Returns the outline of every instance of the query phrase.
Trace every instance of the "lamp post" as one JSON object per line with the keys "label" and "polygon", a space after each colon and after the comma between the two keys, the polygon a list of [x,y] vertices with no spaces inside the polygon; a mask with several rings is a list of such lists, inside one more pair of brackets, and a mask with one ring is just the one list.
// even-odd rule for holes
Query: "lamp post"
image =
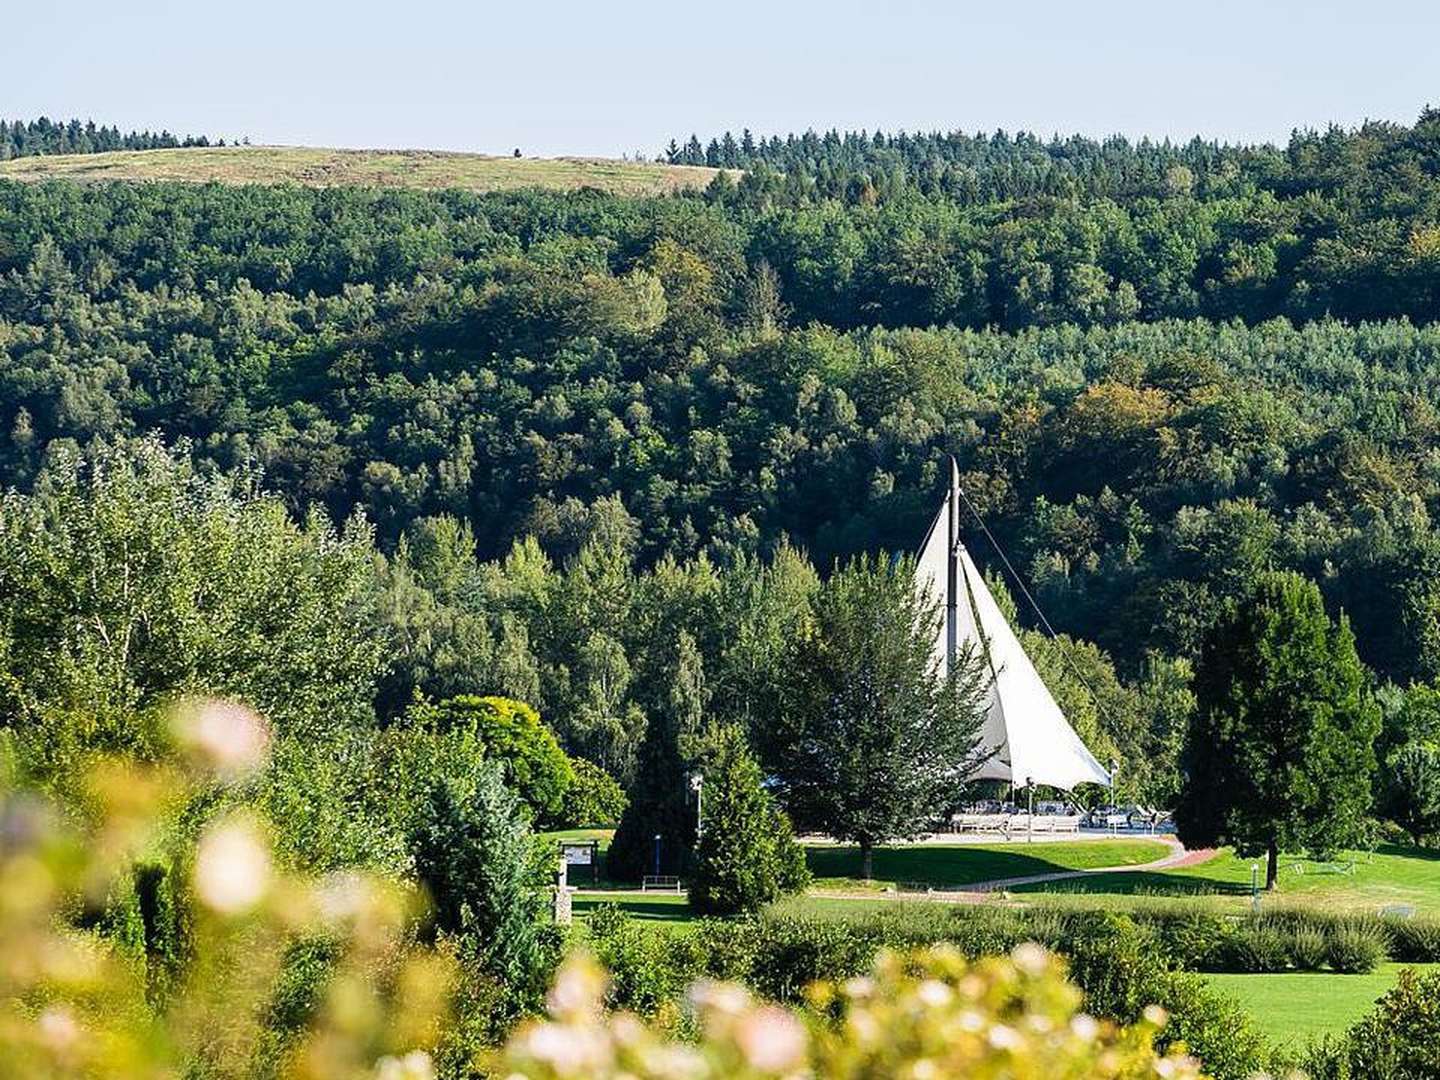
{"label": "lamp post", "polygon": [[697,771],[691,774],[689,780],[690,788],[695,794],[697,818],[696,837],[698,842],[703,833],[703,809],[702,802],[703,774]]}
{"label": "lamp post", "polygon": [[1034,782],[1032,777],[1026,776],[1027,798],[1027,842],[1033,841],[1034,794]]}
{"label": "lamp post", "polygon": [[1258,863],[1252,863],[1252,911],[1258,914],[1260,906],[1260,897],[1258,884],[1259,868]]}
{"label": "lamp post", "polygon": [[662,839],[661,834],[655,834],[653,840],[654,844],[653,855],[654,867],[653,872],[656,877],[660,876],[661,860],[661,849]]}

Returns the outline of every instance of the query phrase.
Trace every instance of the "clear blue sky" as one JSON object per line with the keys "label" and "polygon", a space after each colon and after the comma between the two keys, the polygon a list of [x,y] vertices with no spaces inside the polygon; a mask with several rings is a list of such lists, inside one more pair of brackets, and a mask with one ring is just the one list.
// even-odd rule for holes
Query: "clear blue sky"
{"label": "clear blue sky", "polygon": [[870,0],[731,0],[727,3],[526,0],[348,0],[14,0],[0,18],[0,112],[11,117],[62,116],[278,143],[367,147],[428,147],[539,154],[653,152],[672,134],[848,128],[994,130],[1284,140],[1292,128],[1375,118],[1409,122],[1428,101],[1440,102],[1440,6],[1431,0],[1183,0]]}

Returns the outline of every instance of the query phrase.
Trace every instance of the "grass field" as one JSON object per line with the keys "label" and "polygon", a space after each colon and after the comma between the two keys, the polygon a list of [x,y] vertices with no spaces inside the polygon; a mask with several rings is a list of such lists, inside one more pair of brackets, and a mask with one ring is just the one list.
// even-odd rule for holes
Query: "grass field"
{"label": "grass field", "polygon": [[1164,843],[1147,839],[1119,839],[947,846],[935,844],[878,847],[874,854],[874,882],[860,880],[860,852],[856,846],[818,845],[807,847],[807,857],[818,890],[847,890],[879,889],[903,883],[926,883],[938,886],[960,886],[993,880],[1072,870],[1143,864],[1165,857],[1169,849]]}
{"label": "grass field", "polygon": [[[1376,910],[1391,904],[1411,905],[1421,914],[1440,915],[1440,850],[1384,845],[1373,853],[1356,853],[1345,857],[1355,862],[1351,873],[1338,873],[1314,863],[1289,856],[1282,857],[1277,893],[1269,897],[1350,910]],[[1176,895],[1203,894],[1249,896],[1253,860],[1242,859],[1227,850],[1208,862],[1188,868],[1157,872],[1123,872],[1079,880],[1016,888],[1017,892],[1055,892]]]}
{"label": "grass field", "polygon": [[393,186],[427,189],[457,188],[483,192],[532,187],[567,190],[591,187],[618,194],[648,195],[705,187],[717,171],[703,167],[642,164],[603,159],[562,158],[548,159],[515,158],[418,150],[343,150],[300,147],[212,147],[29,157],[0,162],[0,177],[21,180],[70,179],[80,181],[176,181],[197,183],[260,184],[294,183],[311,186]]}
{"label": "grass field", "polygon": [[1365,975],[1339,975],[1331,973],[1217,974],[1206,977],[1212,986],[1232,995],[1250,1012],[1261,1031],[1275,1044],[1303,1042],[1320,1035],[1341,1033],[1365,1014],[1379,997],[1394,986],[1399,971],[1406,967],[1427,970],[1440,965],[1407,965],[1388,963]]}

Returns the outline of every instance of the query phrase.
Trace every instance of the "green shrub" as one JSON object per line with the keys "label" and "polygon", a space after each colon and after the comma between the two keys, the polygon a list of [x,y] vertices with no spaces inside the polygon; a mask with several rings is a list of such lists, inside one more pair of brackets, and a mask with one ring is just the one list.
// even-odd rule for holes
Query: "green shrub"
{"label": "green shrub", "polygon": [[1301,926],[1295,929],[1290,936],[1289,941],[1290,960],[1294,967],[1302,971],[1318,971],[1324,968],[1329,959],[1330,936],[1314,927]]}
{"label": "green shrub", "polygon": [[[1160,926],[1177,941],[1189,927],[1198,952],[1208,952],[1217,936],[1231,933],[1221,919],[1188,907],[1180,917],[1151,920],[1143,926],[1124,913],[1050,907],[956,906],[916,903],[823,916],[772,908],[755,920],[701,920],[690,935],[662,934],[644,930],[613,909],[600,908],[591,919],[596,951],[613,972],[612,1003],[652,1014],[665,997],[679,992],[686,979],[701,975],[742,980],[766,997],[791,1003],[800,1000],[806,987],[817,980],[841,980],[864,972],[882,947],[902,951],[945,941],[972,958],[1009,954],[1020,942],[1035,941],[1066,957],[1072,979],[1085,995],[1085,1009],[1095,1015],[1131,1023],[1152,1003],[1162,1005],[1173,1017],[1161,1035],[1165,1046],[1183,1040],[1204,1063],[1206,1073],[1222,1080],[1241,1080],[1266,1066],[1263,1041],[1238,1003],[1211,990],[1201,977],[1171,970],[1170,950],[1160,944]],[[1259,925],[1265,936],[1280,941],[1282,958],[1291,940],[1278,925]],[[629,939],[632,931],[651,945]]]}
{"label": "green shrub", "polygon": [[772,801],[772,826],[777,859],[777,881],[782,895],[793,895],[803,892],[810,884],[812,877],[804,849],[796,840],[793,826],[788,816]]}
{"label": "green shrub", "polygon": [[1142,925],[1148,926],[1154,931],[1157,942],[1173,966],[1195,971],[1216,970],[1225,965],[1234,931],[1234,926],[1218,912],[1207,907],[1188,906],[1166,910],[1137,911],[1134,917]]}
{"label": "green shrub", "polygon": [[548,921],[544,894],[535,888],[532,873],[532,842],[518,796],[503,783],[498,765],[481,768],[467,780],[436,781],[427,793],[410,840],[416,874],[433,900],[435,922],[440,931],[469,938],[484,969],[501,979],[519,995],[532,994],[537,1005],[549,975],[548,946],[542,931]]}
{"label": "green shrub", "polygon": [[1333,970],[1342,973],[1368,973],[1386,959],[1387,937],[1383,927],[1367,922],[1353,922],[1337,926],[1330,935],[1327,953],[1328,963]]}
{"label": "green shrub", "polygon": [[1166,1009],[1170,1020],[1156,1041],[1162,1050],[1181,1042],[1202,1062],[1203,1073],[1218,1080],[1245,1080],[1270,1068],[1264,1040],[1255,1027],[1253,1019],[1235,999],[1213,989],[1203,977],[1187,972],[1168,972],[1153,986],[1145,988],[1155,1003]]}
{"label": "green shrub", "polygon": [[1084,993],[1087,1010],[1097,1015],[1121,1021],[1141,1015],[1146,1005],[1153,1003],[1152,989],[1161,983],[1168,968],[1151,931],[1141,928],[1128,916],[1113,912],[1074,912],[1065,919],[1058,949],[1069,961],[1072,978]]}
{"label": "green shrub", "polygon": [[[608,1002],[612,1007],[627,1009],[651,1017],[664,1005],[674,999],[699,972],[676,962],[680,957],[669,936],[646,930],[615,904],[602,904],[592,911],[589,921],[590,945],[599,960],[610,971],[611,983]],[[686,958],[693,958],[693,951],[685,947]]]}
{"label": "green shrub", "polygon": [[711,983],[692,990],[691,1023],[644,1025],[602,1010],[603,973],[584,957],[576,958],[559,974],[548,1020],[527,1025],[511,1037],[495,1074],[527,1080],[758,1080],[769,1077],[1003,1077],[1032,1080],[1058,1076],[1142,1080],[1158,1077],[1199,1080],[1198,1063],[1180,1051],[1160,1057],[1155,1050],[1156,1018],[1148,1017],[1124,1029],[1097,1025],[1081,1016],[1079,996],[1064,980],[1063,965],[1037,947],[1019,951],[1014,956],[969,963],[953,950],[940,947],[910,954],[884,953],[862,978],[815,986],[810,998],[812,1009],[792,1011],[754,1000],[743,987]]}
{"label": "green shrub", "polygon": [[782,881],[794,885],[799,874],[794,863],[804,860],[787,822],[762,784],[763,774],[738,725],[717,730],[705,774],[702,832],[697,844],[695,868],[689,891],[690,905],[700,912],[721,915],[753,912],[782,895]]}
{"label": "green shrub", "polygon": [[956,906],[944,937],[968,957],[977,958],[988,955],[1005,955],[1021,942],[1035,939],[1041,944],[1054,948],[1061,934],[1059,929],[1064,917],[1052,917],[1049,921],[1050,937],[1042,940],[1032,933],[1030,920],[1026,912],[1008,908],[983,906],[967,907]]}
{"label": "green shrub", "polygon": [[1421,976],[1409,969],[1401,972],[1396,986],[1382,997],[1371,1012],[1347,1032],[1343,1040],[1322,1045],[1311,1052],[1303,1064],[1314,1080],[1346,1080],[1369,1077],[1402,1080],[1429,1078],[1437,1076],[1437,1050],[1440,1046],[1440,971]]}
{"label": "green shrub", "polygon": [[1288,966],[1291,958],[1290,939],[1284,932],[1272,926],[1261,923],[1251,923],[1238,928],[1229,938],[1226,954],[1228,970],[1249,973],[1262,973],[1282,971]]}
{"label": "green shrub", "polygon": [[749,981],[759,953],[760,932],[758,923],[752,919],[706,919],[695,922],[690,934],[700,953],[699,973],[709,978]]}
{"label": "green shrub", "polygon": [[1440,962],[1440,921],[1429,919],[1385,919],[1390,956],[1397,961],[1408,963],[1421,963]]}
{"label": "green shrub", "polygon": [[819,979],[840,979],[863,972],[873,960],[878,947],[876,936],[857,922],[804,916],[783,916],[762,918],[757,946],[758,961],[753,973],[752,984],[757,991],[776,1001],[799,1002],[807,985]]}

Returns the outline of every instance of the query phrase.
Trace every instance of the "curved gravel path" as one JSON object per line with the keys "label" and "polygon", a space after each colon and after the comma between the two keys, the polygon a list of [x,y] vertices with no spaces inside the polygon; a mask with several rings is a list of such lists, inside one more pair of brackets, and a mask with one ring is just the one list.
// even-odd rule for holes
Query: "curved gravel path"
{"label": "curved gravel path", "polygon": [[1181,868],[1200,864],[1214,857],[1217,852],[1213,849],[1187,850],[1179,841],[1171,838],[1155,837],[1172,849],[1168,854],[1149,863],[1122,865],[1081,870],[1060,871],[980,882],[968,887],[974,892],[983,893],[1007,890],[1014,887],[1078,879],[1096,875],[1129,872],[1148,872]]}

